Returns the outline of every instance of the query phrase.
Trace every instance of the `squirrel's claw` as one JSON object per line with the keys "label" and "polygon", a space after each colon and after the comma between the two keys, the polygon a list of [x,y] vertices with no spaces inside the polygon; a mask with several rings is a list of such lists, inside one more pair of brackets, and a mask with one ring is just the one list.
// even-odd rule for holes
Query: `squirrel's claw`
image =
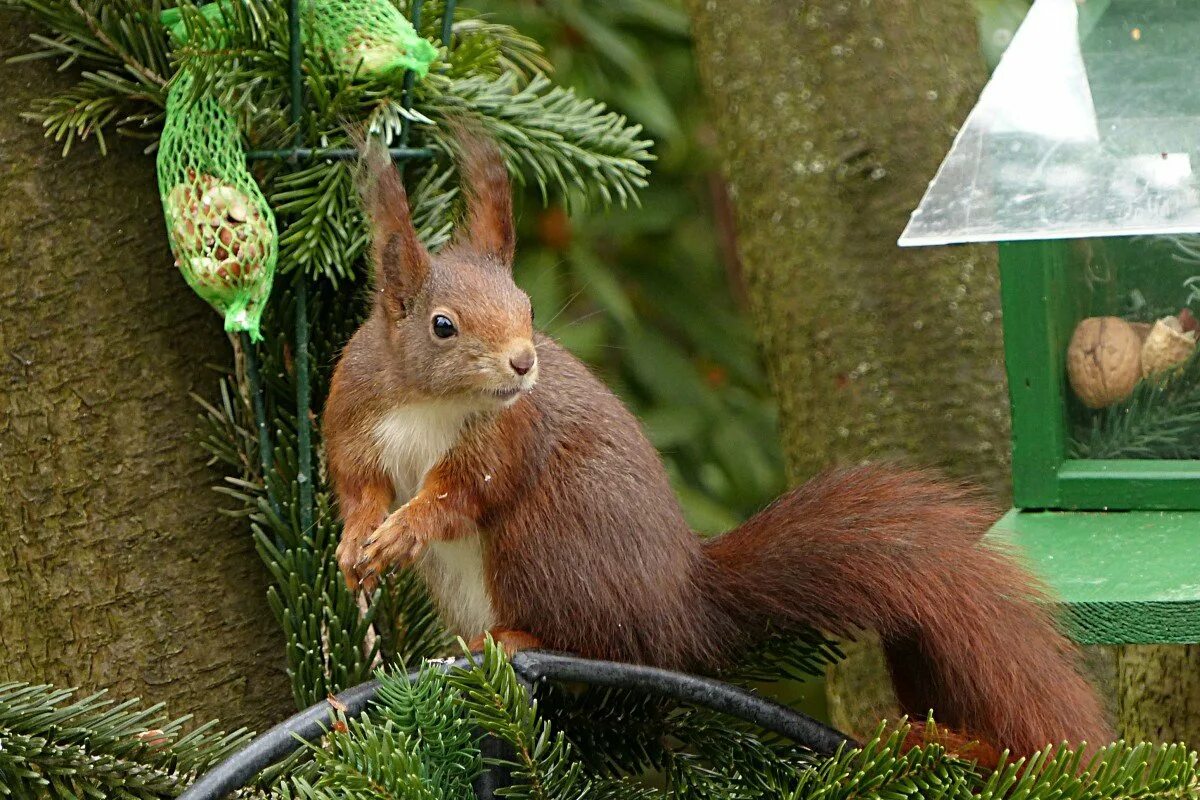
{"label": "squirrel's claw", "polygon": [[343,534],[343,538],[339,543],[337,550],[337,557],[339,566],[350,589],[356,591],[359,587],[358,568],[362,562],[362,551],[352,537]]}
{"label": "squirrel's claw", "polygon": [[378,584],[378,574],[373,568],[363,573],[358,577],[358,584],[361,589],[368,594],[373,593]]}

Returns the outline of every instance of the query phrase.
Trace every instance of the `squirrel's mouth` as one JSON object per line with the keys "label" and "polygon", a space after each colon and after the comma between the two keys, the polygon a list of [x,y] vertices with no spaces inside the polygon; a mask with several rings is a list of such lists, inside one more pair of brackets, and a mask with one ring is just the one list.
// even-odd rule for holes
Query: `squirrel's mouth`
{"label": "squirrel's mouth", "polygon": [[522,393],[522,387],[513,387],[498,389],[493,389],[489,390],[489,394],[499,400],[506,401],[514,399]]}
{"label": "squirrel's mouth", "polygon": [[532,390],[536,382],[527,377],[515,385],[499,388],[490,388],[485,391],[486,396],[492,399],[504,407],[508,407],[514,403],[523,395]]}

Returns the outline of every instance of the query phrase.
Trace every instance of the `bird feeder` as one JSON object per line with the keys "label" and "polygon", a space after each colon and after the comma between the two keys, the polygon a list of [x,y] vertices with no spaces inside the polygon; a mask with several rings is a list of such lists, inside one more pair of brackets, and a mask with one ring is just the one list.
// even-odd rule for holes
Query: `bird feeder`
{"label": "bird feeder", "polygon": [[901,246],[998,242],[1007,373],[1012,413],[1013,508],[990,534],[1013,544],[1063,601],[1074,637],[1085,643],[1190,643],[1200,641],[1200,363],[1196,317],[1200,311],[1200,5],[1186,0],[1035,0],[900,239]]}

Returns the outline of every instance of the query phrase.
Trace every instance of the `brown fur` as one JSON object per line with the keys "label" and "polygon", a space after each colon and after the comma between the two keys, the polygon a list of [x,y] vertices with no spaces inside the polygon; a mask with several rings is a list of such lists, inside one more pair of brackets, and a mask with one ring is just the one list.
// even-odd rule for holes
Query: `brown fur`
{"label": "brown fur", "polygon": [[481,652],[484,648],[486,641],[489,637],[505,651],[511,657],[521,650],[540,649],[545,647],[544,643],[539,639],[525,631],[517,631],[505,628],[494,628],[476,636],[467,645],[469,651],[473,653]]}
{"label": "brown fur", "polygon": [[482,139],[470,134],[461,126],[457,129],[460,154],[461,183],[467,195],[466,239],[470,246],[504,264],[511,265],[515,252],[515,235],[512,208],[512,197],[506,168],[502,160],[495,156],[494,146]]}
{"label": "brown fur", "polygon": [[1062,740],[1105,743],[1112,737],[1094,692],[1076,670],[1074,650],[1058,632],[1032,580],[1013,559],[979,538],[995,515],[971,491],[918,472],[868,467],[826,474],[787,495],[742,526],[706,546],[709,556],[723,566],[714,574],[730,611],[748,628],[783,620],[844,634],[868,627],[881,634],[900,701],[908,714],[919,717],[932,707],[939,722],[1023,754]]}
{"label": "brown fur", "polygon": [[972,761],[987,771],[994,771],[999,765],[1003,753],[987,742],[980,741],[946,728],[940,725],[927,728],[914,724],[908,731],[901,746],[903,752],[913,748],[935,744],[962,759]]}
{"label": "brown fur", "polygon": [[[918,472],[872,467],[829,473],[796,490],[730,533],[705,543],[687,526],[657,454],[626,407],[576,359],[545,336],[532,334],[528,301],[511,280],[512,227],[502,166],[493,148],[468,141],[463,174],[472,180],[466,234],[440,255],[416,252],[400,184],[388,176],[365,194],[375,226],[378,287],[376,309],[348,346],[336,370],[324,418],[330,470],[346,524],[339,556],[350,583],[372,585],[380,571],[412,561],[429,544],[479,532],[494,626],[510,639],[587,656],[706,671],[724,666],[769,631],[811,626],[846,635],[865,628],[878,630],[885,641],[900,698],[911,715],[933,708],[939,721],[1021,754],[1059,740],[1106,742],[1111,736],[1092,690],[1075,670],[1073,650],[1055,628],[1026,575],[1007,555],[979,541],[992,515],[969,491]],[[388,517],[394,494],[370,431],[389,410],[428,402],[480,404],[411,500]],[[490,402],[497,385],[515,380],[502,364],[533,337],[541,379],[511,403]],[[439,309],[454,315],[461,332],[449,345],[429,335],[429,316]]]}

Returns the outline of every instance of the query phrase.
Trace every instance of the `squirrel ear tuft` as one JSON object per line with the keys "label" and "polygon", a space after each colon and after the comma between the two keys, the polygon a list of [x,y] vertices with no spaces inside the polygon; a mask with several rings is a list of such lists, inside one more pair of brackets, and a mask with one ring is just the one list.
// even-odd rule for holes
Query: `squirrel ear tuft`
{"label": "squirrel ear tuft", "polygon": [[509,177],[501,151],[495,142],[470,130],[462,123],[452,124],[457,141],[458,165],[467,206],[466,229],[463,244],[483,254],[493,256],[506,266],[511,267],[515,251],[515,234]]}
{"label": "squirrel ear tuft", "polygon": [[359,179],[359,189],[372,233],[372,252],[375,269],[375,289],[392,319],[400,319],[406,315],[408,303],[426,283],[430,268],[430,257],[415,230],[401,176],[384,145],[376,139],[360,139],[361,163]]}

